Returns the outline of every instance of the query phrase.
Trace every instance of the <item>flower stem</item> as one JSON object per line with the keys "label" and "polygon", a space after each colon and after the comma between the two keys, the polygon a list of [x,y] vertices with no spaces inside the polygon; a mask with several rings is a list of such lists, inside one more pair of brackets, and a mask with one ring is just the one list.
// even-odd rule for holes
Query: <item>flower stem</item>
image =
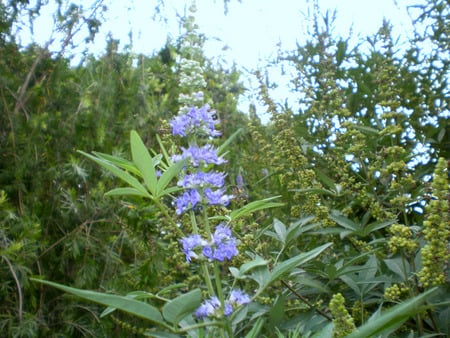
{"label": "flower stem", "polygon": [[[207,288],[209,296],[212,297],[215,295],[214,289],[212,283],[207,264],[207,262],[202,262],[201,265],[202,271]],[[199,234],[199,231],[195,214],[193,210],[190,211],[190,216],[193,232],[195,234]]]}
{"label": "flower stem", "polygon": [[168,221],[174,226],[174,228],[178,233],[181,237],[184,237],[184,234],[176,223],[173,219],[168,213],[166,209],[157,199],[153,199],[153,200],[156,205],[160,210]]}

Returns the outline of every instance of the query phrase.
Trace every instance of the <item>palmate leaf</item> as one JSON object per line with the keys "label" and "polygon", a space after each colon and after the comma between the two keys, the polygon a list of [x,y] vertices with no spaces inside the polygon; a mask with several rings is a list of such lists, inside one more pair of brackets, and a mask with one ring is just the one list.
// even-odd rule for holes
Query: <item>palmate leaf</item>
{"label": "palmate leaf", "polygon": [[148,192],[146,188],[134,177],[127,172],[117,167],[111,163],[105,160],[86,153],[81,151],[78,151],[82,154],[92,160],[98,164],[129,185],[137,190],[145,196],[151,199],[151,195]]}
{"label": "palmate leaf", "polygon": [[78,289],[66,286],[56,283],[39,279],[31,278],[32,281],[53,287],[88,301],[115,308],[122,311],[147,320],[168,329],[172,328],[164,321],[162,316],[158,309],[147,303],[130,298],[116,295]]}
{"label": "palmate leaf", "polygon": [[146,186],[153,196],[157,196],[157,179],[156,172],[153,160],[147,148],[144,144],[142,140],[136,131],[131,131],[130,136],[130,141],[132,157],[134,163],[140,171],[146,185]]}

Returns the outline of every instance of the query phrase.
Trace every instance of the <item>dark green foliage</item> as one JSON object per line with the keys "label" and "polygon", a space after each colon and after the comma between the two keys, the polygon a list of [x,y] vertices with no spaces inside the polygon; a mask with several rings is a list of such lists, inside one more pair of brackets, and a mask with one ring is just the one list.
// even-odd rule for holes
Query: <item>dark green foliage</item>
{"label": "dark green foliage", "polygon": [[[276,332],[307,337],[321,330],[325,334],[331,332],[328,302],[339,292],[356,324],[373,333],[378,329],[369,323],[390,320],[381,312],[388,308],[399,318],[397,323],[388,322],[392,331],[404,322],[396,336],[448,333],[448,277],[418,315],[403,307],[421,301],[425,287],[415,277],[422,267],[420,251],[427,241],[423,234],[425,222],[434,215],[425,207],[437,194],[430,185],[438,158],[450,159],[449,102],[449,31],[448,0],[431,0],[413,9],[417,15],[415,36],[406,49],[398,49],[388,21],[364,43],[365,49],[351,47],[348,40],[332,35],[332,19],[316,17],[311,38],[296,50],[284,53],[282,60],[296,69],[292,80],[298,100],[293,104],[279,104],[270,97],[269,80],[260,72],[261,98],[274,118],[265,126],[250,112],[249,118],[237,110],[238,97],[244,92],[237,69],[225,69],[202,57],[207,86],[205,97],[214,102],[224,135],[221,142],[239,130],[226,150],[228,180],[235,198],[231,207],[236,209],[251,201],[280,195],[284,206],[272,211],[265,210],[235,220],[246,256],[230,270],[239,277],[249,274],[253,289],[262,291],[253,311],[254,321],[241,327],[242,332]],[[76,288],[124,295],[136,289],[154,292],[192,274],[183,267],[167,260],[174,255],[170,240],[161,235],[166,223],[159,209],[141,197],[121,198],[103,195],[121,182],[76,152],[111,154],[131,161],[129,131],[136,130],[148,148],[161,149],[156,134],[170,150],[170,133],[165,122],[178,112],[178,63],[179,43],[170,41],[153,57],[122,52],[112,36],[102,57],[89,56],[77,67],[71,66],[69,60],[38,45],[19,46],[10,32],[27,1],[10,1],[0,4],[0,297],[0,332],[16,337],[57,336],[128,336],[146,325],[124,314],[99,321],[98,316],[104,308],[61,295],[59,291],[29,282],[32,275]],[[67,13],[58,8],[61,26],[68,35],[77,26],[76,7],[68,7]],[[94,38],[100,23],[94,16],[87,21],[88,41]],[[324,254],[303,262],[302,254],[319,248]],[[168,306],[165,315],[176,323],[178,309]],[[39,4],[28,15],[39,16]],[[239,174],[243,176],[244,186],[235,182]],[[265,284],[261,276],[267,276],[274,285]],[[293,267],[300,260],[304,264],[300,270]],[[182,284],[173,293],[188,289]]]}

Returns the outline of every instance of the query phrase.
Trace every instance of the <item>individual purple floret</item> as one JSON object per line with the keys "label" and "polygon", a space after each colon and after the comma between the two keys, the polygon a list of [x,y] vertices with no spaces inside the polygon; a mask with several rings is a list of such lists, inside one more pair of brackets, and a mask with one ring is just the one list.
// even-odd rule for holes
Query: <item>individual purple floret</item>
{"label": "individual purple floret", "polygon": [[212,164],[220,165],[227,162],[226,160],[221,157],[217,156],[217,151],[212,145],[208,144],[202,147],[192,146],[185,148],[181,148],[183,152],[181,155],[174,155],[172,158],[175,163],[186,158],[189,158],[193,166],[198,167],[202,161],[205,165]]}
{"label": "individual purple floret", "polygon": [[193,251],[198,247],[206,244],[206,243],[205,239],[204,241],[201,236],[197,234],[194,234],[180,240],[181,243],[183,247],[183,252],[185,253],[187,262],[191,262],[192,257],[193,258],[197,258],[199,256]]}
{"label": "individual purple floret", "polygon": [[200,203],[202,198],[198,191],[194,189],[189,189],[184,192],[181,196],[177,197],[175,201],[176,207],[176,215],[180,215],[184,212],[190,209],[192,209],[199,203]]}
{"label": "individual purple floret", "polygon": [[[224,316],[230,316],[234,309],[242,305],[249,304],[251,300],[247,294],[240,290],[232,290],[229,299],[225,301],[223,313]],[[200,306],[196,311],[195,316],[199,318],[210,317],[220,317],[221,313],[220,312],[221,305],[219,300],[215,295],[209,299],[203,302]]]}
{"label": "individual purple floret", "polygon": [[225,303],[224,306],[224,315],[226,316],[230,316],[232,314],[233,310],[233,308],[231,304],[227,303]]}
{"label": "individual purple floret", "polygon": [[249,296],[244,292],[240,290],[236,289],[231,291],[229,301],[231,304],[242,305],[250,303],[251,300]]}
{"label": "individual purple floret", "polygon": [[178,186],[186,188],[192,188],[210,186],[217,187],[219,188],[223,186],[225,182],[225,174],[217,172],[196,172],[196,173],[185,175],[182,179],[178,181]]}
{"label": "individual purple floret", "polygon": [[233,197],[232,195],[226,195],[225,193],[225,189],[218,189],[214,191],[209,188],[204,189],[204,194],[207,199],[209,204],[212,205],[220,205],[227,206]]}
{"label": "individual purple floret", "polygon": [[195,314],[196,317],[201,318],[215,316],[217,315],[217,310],[220,309],[220,302],[218,298],[214,296],[214,297],[211,298],[203,302],[200,306],[196,311]]}
{"label": "individual purple floret", "polygon": [[223,262],[225,260],[230,260],[239,253],[236,244],[236,239],[232,235],[230,228],[220,225],[216,229],[215,233],[212,236],[212,242],[209,244],[204,246],[202,252],[206,258]]}
{"label": "individual purple floret", "polygon": [[215,130],[215,125],[219,123],[218,119],[215,118],[216,114],[216,111],[211,111],[209,105],[205,105],[200,108],[193,107],[185,114],[176,116],[170,123],[172,130],[173,135],[186,136],[190,134],[200,133],[204,135],[213,137],[222,135],[220,132]]}
{"label": "individual purple floret", "polygon": [[213,243],[221,243],[230,239],[231,237],[232,239],[232,233],[230,227],[227,226],[222,223],[217,226],[213,235]]}

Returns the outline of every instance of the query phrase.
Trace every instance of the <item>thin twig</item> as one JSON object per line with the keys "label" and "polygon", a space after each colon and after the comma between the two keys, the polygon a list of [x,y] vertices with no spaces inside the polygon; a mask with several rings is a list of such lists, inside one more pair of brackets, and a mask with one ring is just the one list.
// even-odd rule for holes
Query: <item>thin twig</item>
{"label": "thin twig", "polygon": [[286,287],[296,296],[304,302],[309,308],[314,309],[317,313],[325,318],[330,321],[334,320],[333,319],[332,317],[320,309],[316,307],[309,302],[309,300],[299,293],[289,285],[290,284],[283,280],[281,280],[282,284]]}
{"label": "thin twig", "polygon": [[2,257],[6,262],[16,283],[17,287],[19,302],[19,310],[18,308],[19,316],[19,323],[21,323],[23,319],[23,299],[21,287],[20,283],[16,274],[13,266],[9,259],[5,256],[2,255]]}

